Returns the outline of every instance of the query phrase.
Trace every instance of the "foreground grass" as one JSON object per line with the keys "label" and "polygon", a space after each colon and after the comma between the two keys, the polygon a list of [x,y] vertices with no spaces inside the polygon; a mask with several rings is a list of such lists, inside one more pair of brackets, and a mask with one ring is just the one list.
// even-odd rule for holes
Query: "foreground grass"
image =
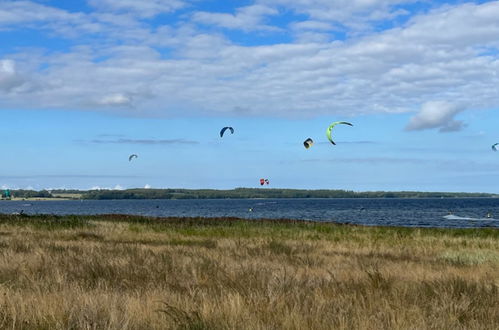
{"label": "foreground grass", "polygon": [[319,329],[499,329],[499,229],[423,229],[366,227],[287,221],[248,221],[233,219],[157,219],[128,216],[61,217],[45,216],[21,217],[0,215],[0,328],[23,329]]}

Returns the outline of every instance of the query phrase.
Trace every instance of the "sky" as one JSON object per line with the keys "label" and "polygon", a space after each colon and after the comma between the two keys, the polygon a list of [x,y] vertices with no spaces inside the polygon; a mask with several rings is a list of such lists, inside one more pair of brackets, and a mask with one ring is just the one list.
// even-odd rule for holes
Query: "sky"
{"label": "sky", "polygon": [[[259,178],[268,178],[272,188],[371,190],[415,190],[499,193],[499,154],[490,147],[499,140],[499,1],[333,0],[258,0],[236,1],[193,0],[52,0],[22,1],[0,0],[0,137],[3,151],[0,166],[0,187],[15,189],[215,188],[260,187]],[[332,130],[336,145],[329,144],[325,129],[334,121],[349,121],[353,126],[339,125]],[[236,132],[219,137],[221,127],[232,126]],[[303,141],[311,137],[316,143],[309,149],[303,148]],[[138,158],[128,161],[129,154],[138,154]]]}

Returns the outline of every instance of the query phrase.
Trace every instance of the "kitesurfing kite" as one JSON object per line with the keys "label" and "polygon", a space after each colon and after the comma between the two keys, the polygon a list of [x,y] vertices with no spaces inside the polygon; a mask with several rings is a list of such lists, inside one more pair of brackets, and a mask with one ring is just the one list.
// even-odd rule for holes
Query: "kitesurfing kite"
{"label": "kitesurfing kite", "polygon": [[260,183],[262,186],[266,184],[267,185],[269,185],[269,180],[267,179],[262,178],[261,180],[260,178]]}
{"label": "kitesurfing kite", "polygon": [[314,143],[314,142],[311,138],[307,138],[303,143],[305,148],[307,149],[311,147]]}
{"label": "kitesurfing kite", "polygon": [[220,132],[220,137],[223,137],[224,134],[227,129],[229,129],[232,135],[234,133],[234,129],[231,127],[224,127]]}
{"label": "kitesurfing kite", "polygon": [[496,144],[492,145],[492,149],[495,151],[497,151],[497,146],[499,146],[499,143],[494,143]]}
{"label": "kitesurfing kite", "polygon": [[336,145],[336,144],[332,139],[331,134],[332,130],[336,125],[341,124],[352,126],[353,126],[352,124],[348,122],[339,121],[337,122],[333,122],[327,129],[326,134],[329,141],[334,145]]}
{"label": "kitesurfing kite", "polygon": [[134,158],[138,158],[138,155],[134,154],[133,154],[129,156],[129,161],[130,161]]}

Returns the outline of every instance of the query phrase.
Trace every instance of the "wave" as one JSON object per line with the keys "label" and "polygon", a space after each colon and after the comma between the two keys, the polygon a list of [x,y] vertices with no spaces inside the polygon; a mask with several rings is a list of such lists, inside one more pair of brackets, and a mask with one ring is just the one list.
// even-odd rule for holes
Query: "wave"
{"label": "wave", "polygon": [[449,220],[461,220],[480,221],[499,221],[499,219],[492,218],[486,217],[482,218],[464,217],[453,215],[446,215],[442,217]]}

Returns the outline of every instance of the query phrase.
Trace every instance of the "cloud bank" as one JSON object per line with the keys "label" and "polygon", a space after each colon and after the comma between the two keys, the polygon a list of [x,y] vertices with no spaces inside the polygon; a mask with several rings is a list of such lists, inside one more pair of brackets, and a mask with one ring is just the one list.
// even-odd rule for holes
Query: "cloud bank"
{"label": "cloud bank", "polygon": [[[36,104],[41,108],[100,111],[137,116],[181,116],[190,115],[304,117],[327,115],[355,116],[360,114],[413,112],[421,108],[406,129],[440,128],[443,132],[462,129],[463,123],[453,119],[457,112],[446,106],[438,115],[431,100],[466,105],[469,110],[498,107],[499,100],[499,0],[479,4],[470,2],[429,7],[428,2],[393,0],[368,1],[286,0],[256,0],[243,7],[236,7],[227,12],[200,10],[197,3],[177,0],[131,1],[89,1],[91,11],[73,11],[31,1],[7,1],[0,2],[0,29],[12,34],[36,31],[45,42],[35,47],[16,47],[5,45],[0,57],[0,109],[24,109]],[[62,49],[55,46],[58,42],[68,45]],[[15,68],[23,68],[22,76]],[[411,10],[418,3],[420,10]],[[169,15],[167,19],[152,19]]]}
{"label": "cloud bank", "polygon": [[89,0],[89,4],[102,11],[114,13],[116,12],[121,13],[131,13],[139,16],[143,18],[149,18],[164,13],[171,13],[185,6],[186,2],[178,0],[149,0],[145,1],[129,0]]}

